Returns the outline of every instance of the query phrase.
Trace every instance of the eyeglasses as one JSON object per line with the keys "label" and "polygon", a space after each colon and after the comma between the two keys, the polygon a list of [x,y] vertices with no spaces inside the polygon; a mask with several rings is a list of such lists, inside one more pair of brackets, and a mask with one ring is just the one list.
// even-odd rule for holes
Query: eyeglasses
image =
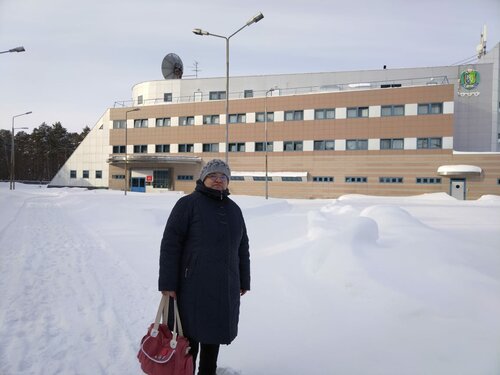
{"label": "eyeglasses", "polygon": [[228,177],[226,175],[222,174],[211,174],[207,175],[207,178],[211,179],[213,181],[217,181],[215,180],[220,179],[222,181],[227,181],[228,179]]}

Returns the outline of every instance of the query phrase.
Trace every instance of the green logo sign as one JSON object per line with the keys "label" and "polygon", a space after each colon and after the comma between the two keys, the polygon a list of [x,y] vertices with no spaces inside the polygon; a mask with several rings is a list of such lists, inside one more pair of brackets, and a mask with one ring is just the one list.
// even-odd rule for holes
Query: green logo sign
{"label": "green logo sign", "polygon": [[467,90],[472,90],[476,88],[479,84],[480,80],[480,75],[478,71],[469,68],[461,73],[460,78],[460,86]]}

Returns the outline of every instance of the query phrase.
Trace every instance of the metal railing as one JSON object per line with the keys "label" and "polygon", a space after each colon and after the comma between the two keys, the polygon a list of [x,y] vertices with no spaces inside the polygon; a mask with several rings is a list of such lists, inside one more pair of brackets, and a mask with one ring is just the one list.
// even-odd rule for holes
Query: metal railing
{"label": "metal railing", "polygon": [[[400,79],[377,81],[360,82],[338,83],[334,83],[317,86],[310,86],[291,88],[283,88],[275,87],[273,91],[273,96],[288,96],[309,94],[338,92],[368,90],[389,88],[421,86],[440,85],[450,84],[447,76],[435,76],[431,77],[423,77],[404,79]],[[209,93],[197,92],[195,95],[172,97],[172,100],[167,102],[162,98],[143,99],[139,105],[138,100],[133,100],[115,101],[113,108],[122,107],[145,106],[149,105],[191,103],[197,102],[216,101],[209,98]],[[245,97],[244,92],[232,92],[228,95],[230,100],[244,99],[263,98],[268,90],[253,90],[253,97]],[[216,100],[224,101],[225,98]]]}

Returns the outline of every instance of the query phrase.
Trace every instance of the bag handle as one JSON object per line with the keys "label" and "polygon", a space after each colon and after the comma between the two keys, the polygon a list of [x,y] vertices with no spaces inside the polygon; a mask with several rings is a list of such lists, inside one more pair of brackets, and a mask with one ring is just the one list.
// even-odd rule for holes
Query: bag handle
{"label": "bag handle", "polygon": [[[162,295],[162,296],[153,327],[151,331],[151,336],[156,337],[158,333],[158,329],[160,324],[160,320],[166,325],[168,326],[169,305],[170,297],[166,295]],[[179,312],[178,310],[177,301],[174,297],[174,325],[173,329],[174,339],[176,342],[177,335],[184,336]]]}

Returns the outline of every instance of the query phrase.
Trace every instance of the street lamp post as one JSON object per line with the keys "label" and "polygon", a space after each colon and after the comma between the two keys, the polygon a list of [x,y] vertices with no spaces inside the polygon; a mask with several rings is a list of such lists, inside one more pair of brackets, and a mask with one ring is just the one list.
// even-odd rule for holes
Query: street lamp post
{"label": "street lamp post", "polygon": [[225,160],[228,164],[229,132],[229,42],[230,38],[235,35],[244,28],[258,22],[265,17],[263,15],[260,11],[259,13],[246,22],[246,24],[227,37],[211,33],[198,28],[197,29],[193,29],[193,33],[197,35],[212,36],[224,39],[226,40],[226,82],[225,113],[226,119],[225,140],[226,144],[225,153]]}
{"label": "street lamp post", "polygon": [[130,112],[140,111],[140,108],[134,108],[129,110],[125,111],[125,169],[125,186],[124,193],[125,197],[127,195],[128,185],[128,180],[129,180],[127,175],[128,169],[128,154],[127,150],[128,142],[128,128],[127,124],[128,114]]}
{"label": "street lamp post", "polygon": [[19,52],[24,52],[25,50],[23,46],[18,46],[20,47],[16,47],[8,50],[2,51],[0,51],[0,54],[6,53]]}
{"label": "street lamp post", "polygon": [[11,163],[10,184],[10,190],[15,190],[15,170],[14,172],[15,166],[15,130],[18,129],[29,129],[26,127],[15,128],[14,123],[15,125],[15,118],[33,113],[30,110],[29,112],[23,113],[12,117],[12,130],[11,151]]}
{"label": "street lamp post", "polygon": [[268,120],[267,107],[267,100],[268,94],[273,92],[275,88],[272,88],[265,92],[264,107],[265,110],[264,115],[265,119],[265,141],[264,145],[265,155],[265,198],[267,201],[268,197],[268,133],[267,124]]}

